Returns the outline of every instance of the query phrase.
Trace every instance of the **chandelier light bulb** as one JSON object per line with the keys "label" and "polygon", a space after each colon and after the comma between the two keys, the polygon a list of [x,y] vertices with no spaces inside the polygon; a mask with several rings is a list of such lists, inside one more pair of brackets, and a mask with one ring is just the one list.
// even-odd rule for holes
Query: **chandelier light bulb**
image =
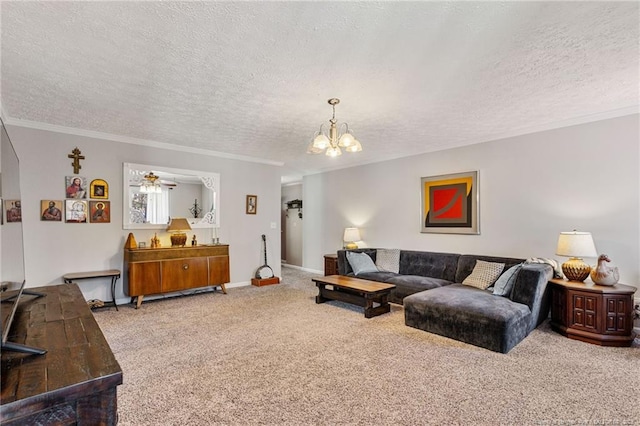
{"label": "chandelier light bulb", "polygon": [[314,139],[313,143],[313,147],[317,149],[323,150],[329,147],[330,146],[330,142],[326,135],[319,133]]}
{"label": "chandelier light bulb", "polygon": [[341,148],[332,146],[328,148],[325,154],[330,157],[336,157],[342,155]]}
{"label": "chandelier light bulb", "polygon": [[354,144],[355,139],[351,133],[347,132],[342,135],[339,140],[339,146],[347,148]]}
{"label": "chandelier light bulb", "polygon": [[355,152],[359,152],[362,151],[362,147],[360,143],[357,139],[354,139],[353,144],[352,144],[345,148],[346,151],[351,153]]}

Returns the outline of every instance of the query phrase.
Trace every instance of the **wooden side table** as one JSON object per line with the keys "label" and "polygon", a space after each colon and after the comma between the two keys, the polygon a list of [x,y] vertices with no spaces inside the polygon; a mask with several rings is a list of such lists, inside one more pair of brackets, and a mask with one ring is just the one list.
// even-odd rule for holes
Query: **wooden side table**
{"label": "wooden side table", "polygon": [[633,329],[633,296],[637,288],[621,284],[613,286],[602,286],[591,283],[568,281],[561,279],[551,279],[550,283],[552,299],[551,314],[551,325],[553,329],[569,338],[603,346],[631,346],[635,336]]}
{"label": "wooden side table", "polygon": [[338,273],[337,258],[337,254],[327,254],[325,255],[324,256],[324,275],[326,276],[333,275],[337,275]]}

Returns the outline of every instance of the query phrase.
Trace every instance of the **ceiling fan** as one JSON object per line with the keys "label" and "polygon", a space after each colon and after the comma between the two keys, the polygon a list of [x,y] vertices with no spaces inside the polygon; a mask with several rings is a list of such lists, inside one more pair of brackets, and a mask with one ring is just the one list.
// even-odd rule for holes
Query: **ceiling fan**
{"label": "ceiling fan", "polygon": [[157,175],[156,176],[151,170],[149,173],[145,174],[143,179],[131,186],[136,186],[140,187],[140,192],[147,193],[157,193],[161,192],[161,187],[164,186],[170,189],[177,186],[177,183],[173,181],[163,180]]}

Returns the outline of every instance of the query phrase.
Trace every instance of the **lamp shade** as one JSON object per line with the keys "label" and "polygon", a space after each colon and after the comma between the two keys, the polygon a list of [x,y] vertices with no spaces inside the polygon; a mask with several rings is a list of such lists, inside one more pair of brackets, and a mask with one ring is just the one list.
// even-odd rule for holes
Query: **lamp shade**
{"label": "lamp shade", "polygon": [[352,227],[350,228],[345,228],[343,239],[344,242],[351,242],[360,241],[361,239],[360,233],[358,228]]}
{"label": "lamp shade", "polygon": [[188,222],[185,218],[172,218],[167,230],[168,231],[172,232],[179,231],[191,230],[191,228]]}
{"label": "lamp shade", "polygon": [[345,246],[346,249],[355,249],[359,247],[355,243],[356,241],[360,241],[361,239],[360,233],[358,229],[359,228],[351,227],[349,228],[345,228],[343,236],[343,241],[346,243]]}
{"label": "lamp shade", "polygon": [[166,231],[172,232],[170,238],[172,246],[178,246],[182,247],[186,244],[187,236],[183,231],[192,230],[188,222],[185,218],[172,218],[170,223]]}
{"label": "lamp shade", "polygon": [[558,239],[556,254],[560,256],[581,258],[586,257],[594,258],[598,256],[591,233],[587,232],[569,231],[571,232],[561,232]]}

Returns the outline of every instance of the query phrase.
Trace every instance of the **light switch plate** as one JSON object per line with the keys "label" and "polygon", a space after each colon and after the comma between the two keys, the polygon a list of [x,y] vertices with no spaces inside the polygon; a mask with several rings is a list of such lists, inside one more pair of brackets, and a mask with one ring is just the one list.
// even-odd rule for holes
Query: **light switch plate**
{"label": "light switch plate", "polygon": [[275,222],[271,222],[271,229],[277,229],[277,223]]}

